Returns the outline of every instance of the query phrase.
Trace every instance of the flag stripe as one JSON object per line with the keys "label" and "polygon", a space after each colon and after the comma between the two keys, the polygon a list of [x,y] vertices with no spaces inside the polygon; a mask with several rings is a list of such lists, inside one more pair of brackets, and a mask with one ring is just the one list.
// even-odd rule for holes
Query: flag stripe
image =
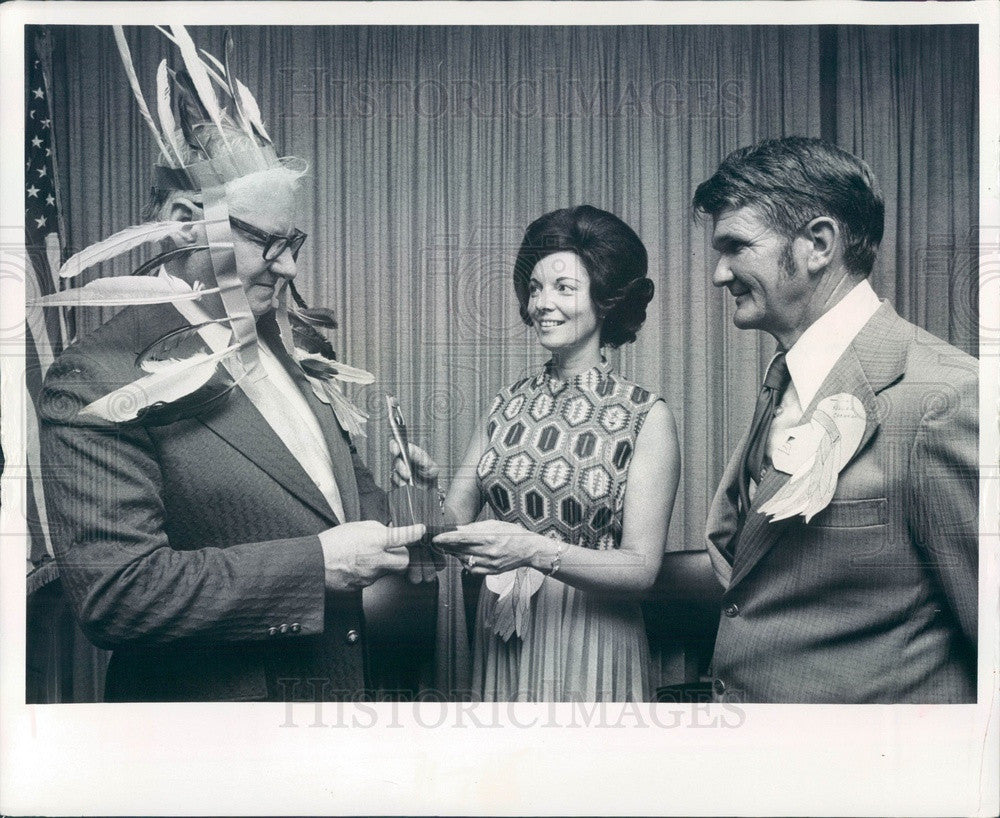
{"label": "flag stripe", "polygon": [[25,286],[26,306],[25,383],[27,396],[25,410],[27,495],[26,512],[29,536],[28,557],[33,566],[43,563],[54,556],[44,493],[44,469],[41,461],[37,404],[40,399],[45,372],[62,349],[66,335],[66,323],[61,311],[29,306],[32,299],[56,292],[61,288],[56,276],[63,255],[57,194],[55,159],[46,65],[50,47],[47,33],[36,34],[37,29],[26,31],[26,49],[28,57],[25,114]]}
{"label": "flag stripe", "polygon": [[[30,255],[26,255],[25,263],[26,268],[25,275],[25,317],[27,333],[27,342],[33,345],[35,349],[36,364],[34,368],[43,376],[57,353],[57,344],[53,343],[53,328],[44,309],[38,306],[32,306],[32,301],[36,300],[44,294],[39,285],[39,279],[35,271]],[[41,393],[32,389],[29,382],[28,391],[33,398]],[[58,322],[54,330],[58,332]]]}
{"label": "flag stripe", "polygon": [[[26,519],[29,536],[28,557],[33,565],[55,556],[49,530],[43,483],[44,473],[41,462],[39,434],[39,420],[37,415],[36,402],[41,393],[44,374],[52,360],[52,350],[48,343],[48,336],[44,329],[36,331],[29,322],[25,346],[25,368],[26,404],[24,408],[25,428],[27,486]],[[39,313],[39,309],[26,309],[26,320]],[[26,280],[31,281],[34,276],[29,274]],[[26,286],[26,297],[31,297]]]}

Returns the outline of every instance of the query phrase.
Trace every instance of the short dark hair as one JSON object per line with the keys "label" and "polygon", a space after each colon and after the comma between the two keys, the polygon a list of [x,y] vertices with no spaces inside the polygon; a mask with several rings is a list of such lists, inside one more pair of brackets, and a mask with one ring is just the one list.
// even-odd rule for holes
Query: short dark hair
{"label": "short dark hair", "polygon": [[800,137],[788,137],[741,148],[729,154],[712,177],[698,186],[692,202],[696,212],[716,217],[724,211],[752,206],[768,221],[773,229],[792,239],[813,218],[825,215],[836,219],[842,230],[845,266],[852,272],[867,275],[871,272],[884,230],[884,203],[871,169],[863,160],[821,139]]}
{"label": "short dark hair", "polygon": [[533,221],[527,229],[516,259],[513,277],[522,319],[529,326],[532,322],[527,310],[531,272],[540,260],[557,252],[572,252],[581,259],[590,279],[590,295],[601,322],[600,344],[617,347],[634,341],[638,330],[646,319],[646,308],[653,296],[654,284],[647,276],[648,260],[647,251],[637,234],[623,220],[611,213],[586,204],[550,212]]}

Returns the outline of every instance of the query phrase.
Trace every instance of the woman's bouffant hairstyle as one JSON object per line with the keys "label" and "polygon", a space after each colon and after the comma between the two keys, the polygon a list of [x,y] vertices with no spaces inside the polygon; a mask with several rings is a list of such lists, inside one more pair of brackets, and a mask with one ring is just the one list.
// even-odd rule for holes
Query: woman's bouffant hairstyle
{"label": "woman's bouffant hairstyle", "polygon": [[647,276],[648,259],[646,249],[637,234],[623,221],[613,214],[589,205],[580,205],[549,212],[531,223],[527,229],[515,262],[514,283],[522,319],[528,326],[532,324],[528,311],[530,277],[535,265],[544,258],[557,252],[572,252],[581,259],[590,279],[590,295],[601,323],[600,342],[602,346],[616,347],[633,342],[646,317],[646,308],[653,296],[654,284]]}

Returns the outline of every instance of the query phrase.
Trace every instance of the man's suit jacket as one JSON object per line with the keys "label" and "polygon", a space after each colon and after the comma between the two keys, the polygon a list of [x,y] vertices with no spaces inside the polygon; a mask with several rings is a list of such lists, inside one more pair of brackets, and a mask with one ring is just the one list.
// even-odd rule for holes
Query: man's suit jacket
{"label": "man's suit jacket", "polygon": [[[165,332],[185,323],[170,305],[125,310],[61,356],[50,369],[43,390],[41,439],[53,537],[63,586],[87,636],[100,647],[114,650],[107,675],[106,696],[109,700],[235,700],[354,697],[364,690],[364,637],[361,592],[328,594],[324,590],[324,562],[317,534],[341,522],[308,475],[239,388],[203,414],[162,426],[92,428],[78,423],[77,409],[144,374],[136,365],[136,355]],[[303,388],[327,441],[347,520],[388,519],[385,497],[357,457],[331,410]]]}
{"label": "man's suit jacket", "polygon": [[[745,437],[729,463],[710,509],[707,529],[710,557],[725,590],[713,665],[716,698],[760,702],[975,702],[978,577],[978,366],[976,360],[902,319],[884,302],[839,360],[802,417],[805,423],[822,398],[847,392],[860,398],[868,418],[860,447],[840,474],[832,502],[807,525],[801,516],[773,523],[757,511],[789,478],[773,467],[763,476],[742,529],[737,535],[738,469]],[[736,547],[732,566],[722,552]]]}

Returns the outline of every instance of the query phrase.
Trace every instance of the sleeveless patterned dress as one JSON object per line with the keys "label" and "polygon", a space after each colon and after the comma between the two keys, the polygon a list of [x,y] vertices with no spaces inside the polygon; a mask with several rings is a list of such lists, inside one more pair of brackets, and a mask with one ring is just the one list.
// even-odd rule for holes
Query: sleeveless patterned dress
{"label": "sleeveless patterned dress", "polygon": [[[606,361],[567,382],[556,378],[549,364],[539,375],[519,381],[498,393],[487,416],[488,445],[476,469],[480,490],[497,518],[575,545],[596,549],[619,548],[627,475],[637,436],[657,396],[618,375]],[[473,689],[487,701],[646,701],[650,699],[648,643],[639,602],[580,590],[559,581],[558,576],[546,577],[529,601],[523,629],[504,640],[495,623],[503,617],[498,595],[483,585],[478,606],[474,640]]]}

